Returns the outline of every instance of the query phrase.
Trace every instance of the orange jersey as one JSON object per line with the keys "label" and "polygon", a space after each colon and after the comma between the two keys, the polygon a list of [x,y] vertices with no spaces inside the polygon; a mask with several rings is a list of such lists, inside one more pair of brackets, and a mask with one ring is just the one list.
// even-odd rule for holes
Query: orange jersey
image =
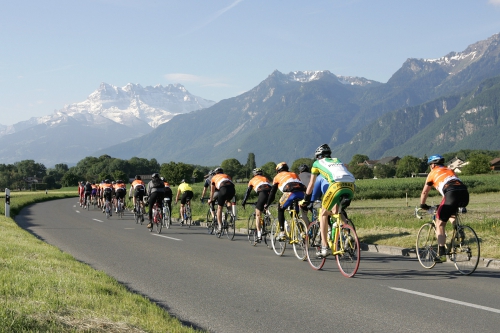
{"label": "orange jersey", "polygon": [[[289,183],[296,183],[303,184],[300,180],[297,174],[293,172],[283,171],[285,172],[280,172],[274,177],[273,181],[273,185],[277,184],[279,189],[283,192],[289,192],[284,189],[286,188]],[[296,184],[291,184],[292,186]]]}
{"label": "orange jersey", "polygon": [[102,186],[103,191],[107,189],[113,190],[111,189],[113,189],[112,184],[103,183]]}
{"label": "orange jersey", "polygon": [[270,182],[265,176],[261,175],[256,175],[249,181],[248,186],[252,186],[256,193],[258,192],[259,188],[259,187],[268,185],[269,190],[271,186]]}
{"label": "orange jersey", "polygon": [[114,185],[115,192],[117,190],[126,190],[126,184],[122,183],[123,184],[118,184],[118,183]]}
{"label": "orange jersey", "polygon": [[231,177],[225,174],[217,174],[212,177],[212,185],[213,183],[218,191],[222,185],[223,186],[224,186],[228,184],[228,182],[232,184],[232,180]]}
{"label": "orange jersey", "polygon": [[460,181],[460,180],[451,169],[443,166],[435,166],[431,171],[427,177],[426,181],[426,185],[433,186],[444,196],[443,189],[445,185],[449,182],[453,180]]}
{"label": "orange jersey", "polygon": [[140,189],[141,185],[144,189],[145,187],[145,185],[143,181],[141,180],[134,180],[131,185],[133,189],[134,188],[135,189],[139,187]]}

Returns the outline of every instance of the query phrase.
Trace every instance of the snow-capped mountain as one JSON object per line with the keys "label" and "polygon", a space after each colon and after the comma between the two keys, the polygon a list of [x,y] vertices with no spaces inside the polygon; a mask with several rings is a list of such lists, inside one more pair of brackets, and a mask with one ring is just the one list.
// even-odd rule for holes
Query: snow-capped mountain
{"label": "snow-capped mountain", "polygon": [[25,159],[32,159],[50,166],[57,163],[75,163],[97,150],[147,134],[159,125],[169,121],[176,115],[206,108],[216,103],[193,95],[180,84],[175,84],[164,87],[160,85],[143,87],[137,84],[128,84],[121,88],[101,82],[101,86],[84,101],[67,105],[51,114],[43,117],[33,118],[8,126],[0,126],[0,159],[5,163],[11,163]]}

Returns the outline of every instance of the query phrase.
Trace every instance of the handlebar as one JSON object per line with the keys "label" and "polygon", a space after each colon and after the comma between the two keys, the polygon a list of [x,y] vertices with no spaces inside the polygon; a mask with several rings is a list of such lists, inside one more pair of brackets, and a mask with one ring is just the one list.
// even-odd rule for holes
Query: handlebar
{"label": "handlebar", "polygon": [[419,219],[422,219],[425,215],[430,214],[435,214],[436,211],[438,206],[436,204],[435,206],[431,206],[428,210],[417,207],[415,207],[414,214],[415,217]]}

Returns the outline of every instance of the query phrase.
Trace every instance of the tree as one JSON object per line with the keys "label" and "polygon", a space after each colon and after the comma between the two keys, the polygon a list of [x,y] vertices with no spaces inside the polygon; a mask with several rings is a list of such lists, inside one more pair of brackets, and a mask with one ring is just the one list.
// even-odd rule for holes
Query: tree
{"label": "tree", "polygon": [[246,169],[245,178],[251,178],[251,172],[256,168],[255,155],[254,153],[249,153],[245,167]]}
{"label": "tree", "polygon": [[396,168],[396,177],[400,178],[409,177],[414,173],[418,173],[421,172],[422,165],[422,161],[419,159],[415,157],[411,156],[406,156],[399,160],[399,161]]}
{"label": "tree", "polygon": [[192,177],[195,181],[196,182],[202,181],[205,174],[206,173],[197,168],[196,167],[193,171]]}
{"label": "tree", "polygon": [[367,155],[357,154],[355,155],[354,155],[348,165],[351,167],[355,166],[368,160],[369,160],[369,157]]}
{"label": "tree", "polygon": [[469,175],[489,173],[491,170],[490,166],[490,162],[491,158],[487,155],[483,154],[473,154],[468,161],[468,164],[463,167],[461,172],[465,175]]}
{"label": "tree", "polygon": [[229,159],[225,159],[221,164],[221,168],[223,169],[224,173],[230,176],[234,179],[239,177],[244,178],[245,176],[245,170],[241,164],[237,159],[233,158]]}
{"label": "tree", "polygon": [[113,172],[113,176],[115,180],[122,180],[126,183],[130,182],[129,181],[129,177],[121,170],[116,170]]}
{"label": "tree", "polygon": [[263,171],[264,175],[268,178],[272,180],[274,177],[276,173],[276,163],[272,162],[268,162],[261,167],[261,168]]}
{"label": "tree", "polygon": [[381,164],[376,164],[373,171],[375,176],[378,178],[389,178],[393,177],[396,173],[396,169],[395,167],[391,165]]}
{"label": "tree", "polygon": [[351,166],[349,167],[349,171],[353,174],[356,179],[369,179],[373,178],[374,174],[373,169],[372,169],[366,165],[354,165],[356,166]]}
{"label": "tree", "polygon": [[46,183],[48,189],[52,189],[55,188],[56,181],[54,176],[48,175],[43,177],[43,183]]}
{"label": "tree", "polygon": [[67,171],[69,172],[65,173],[61,180],[62,184],[67,187],[70,186],[77,186],[80,178],[79,176],[71,171]]}
{"label": "tree", "polygon": [[292,171],[296,173],[298,173],[298,169],[300,165],[305,164],[309,166],[310,169],[312,165],[314,161],[314,160],[310,158],[300,158],[296,160],[295,160],[292,165],[290,169]]}
{"label": "tree", "polygon": [[181,163],[170,162],[162,164],[159,168],[161,176],[165,177],[166,181],[172,184],[180,184],[181,180],[184,179],[187,181],[190,181],[194,171],[194,166],[180,162]]}

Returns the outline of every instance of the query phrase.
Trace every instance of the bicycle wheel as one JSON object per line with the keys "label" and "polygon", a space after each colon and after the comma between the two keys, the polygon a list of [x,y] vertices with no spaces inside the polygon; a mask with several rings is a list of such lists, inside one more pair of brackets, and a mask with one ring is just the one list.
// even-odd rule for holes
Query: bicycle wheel
{"label": "bicycle wheel", "polygon": [[225,232],[225,228],[227,216],[227,213],[222,212],[221,219],[221,228],[220,232],[217,231],[218,229],[218,224],[215,224],[216,232],[215,233],[218,238],[220,238]]}
{"label": "bicycle wheel", "polygon": [[360,259],[360,246],[358,237],[355,231],[351,225],[344,224],[339,231],[338,236],[340,239],[341,244],[340,248],[343,249],[342,253],[336,255],[336,258],[339,269],[345,277],[353,277],[356,273],[359,267]]}
{"label": "bicycle wheel", "polygon": [[456,268],[462,275],[470,275],[476,270],[480,256],[480,244],[476,233],[470,226],[462,226],[460,231],[463,231],[463,239],[458,238],[453,238],[451,244],[451,250],[450,257]]}
{"label": "bicycle wheel", "polygon": [[429,222],[421,226],[417,236],[416,247],[416,251],[417,257],[421,265],[425,268],[429,269],[433,268],[436,264],[434,260],[437,256],[438,250],[438,246],[436,232],[434,224]]}
{"label": "bicycle wheel", "polygon": [[316,270],[320,270],[324,266],[326,259],[325,257],[320,257],[315,254],[321,250],[321,240],[320,225],[318,221],[314,221],[309,224],[306,235],[306,244],[307,248],[306,255],[308,261],[311,267]]}
{"label": "bicycle wheel", "polygon": [[207,219],[206,217],[207,225],[207,231],[209,234],[213,234],[214,232],[214,220],[212,216],[211,210],[209,207],[207,214]]}
{"label": "bicycle wheel", "polygon": [[293,246],[294,252],[297,258],[302,261],[306,261],[307,256],[306,235],[307,229],[305,222],[301,219],[297,219],[296,224],[295,231],[293,237]]}
{"label": "bicycle wheel", "polygon": [[164,210],[163,219],[163,226],[168,229],[169,229],[171,225],[170,210],[167,205]]}
{"label": "bicycle wheel", "polygon": [[192,223],[192,220],[191,209],[190,205],[186,205],[186,213],[185,211],[186,219],[186,225],[187,225],[189,229]]}
{"label": "bicycle wheel", "polygon": [[163,217],[161,213],[159,212],[158,214],[157,212],[156,223],[154,223],[156,226],[156,231],[159,235],[161,233],[163,221]]}
{"label": "bicycle wheel", "polygon": [[249,216],[247,224],[247,233],[249,243],[255,246],[256,244],[256,240],[257,234],[255,222],[255,213],[254,213]]}
{"label": "bicycle wheel", "polygon": [[231,214],[233,213],[227,213],[225,230],[227,238],[230,240],[233,240],[235,235],[235,219],[234,215]]}
{"label": "bicycle wheel", "polygon": [[278,239],[280,232],[279,224],[278,219],[274,219],[271,225],[271,234],[270,234],[272,246],[274,251],[278,256],[282,256],[286,248],[286,241],[284,240],[280,240]]}
{"label": "bicycle wheel", "polygon": [[268,215],[264,216],[264,223],[263,223],[261,231],[262,231],[262,238],[267,246],[269,246],[269,242],[271,241],[270,233],[272,217],[271,215]]}

